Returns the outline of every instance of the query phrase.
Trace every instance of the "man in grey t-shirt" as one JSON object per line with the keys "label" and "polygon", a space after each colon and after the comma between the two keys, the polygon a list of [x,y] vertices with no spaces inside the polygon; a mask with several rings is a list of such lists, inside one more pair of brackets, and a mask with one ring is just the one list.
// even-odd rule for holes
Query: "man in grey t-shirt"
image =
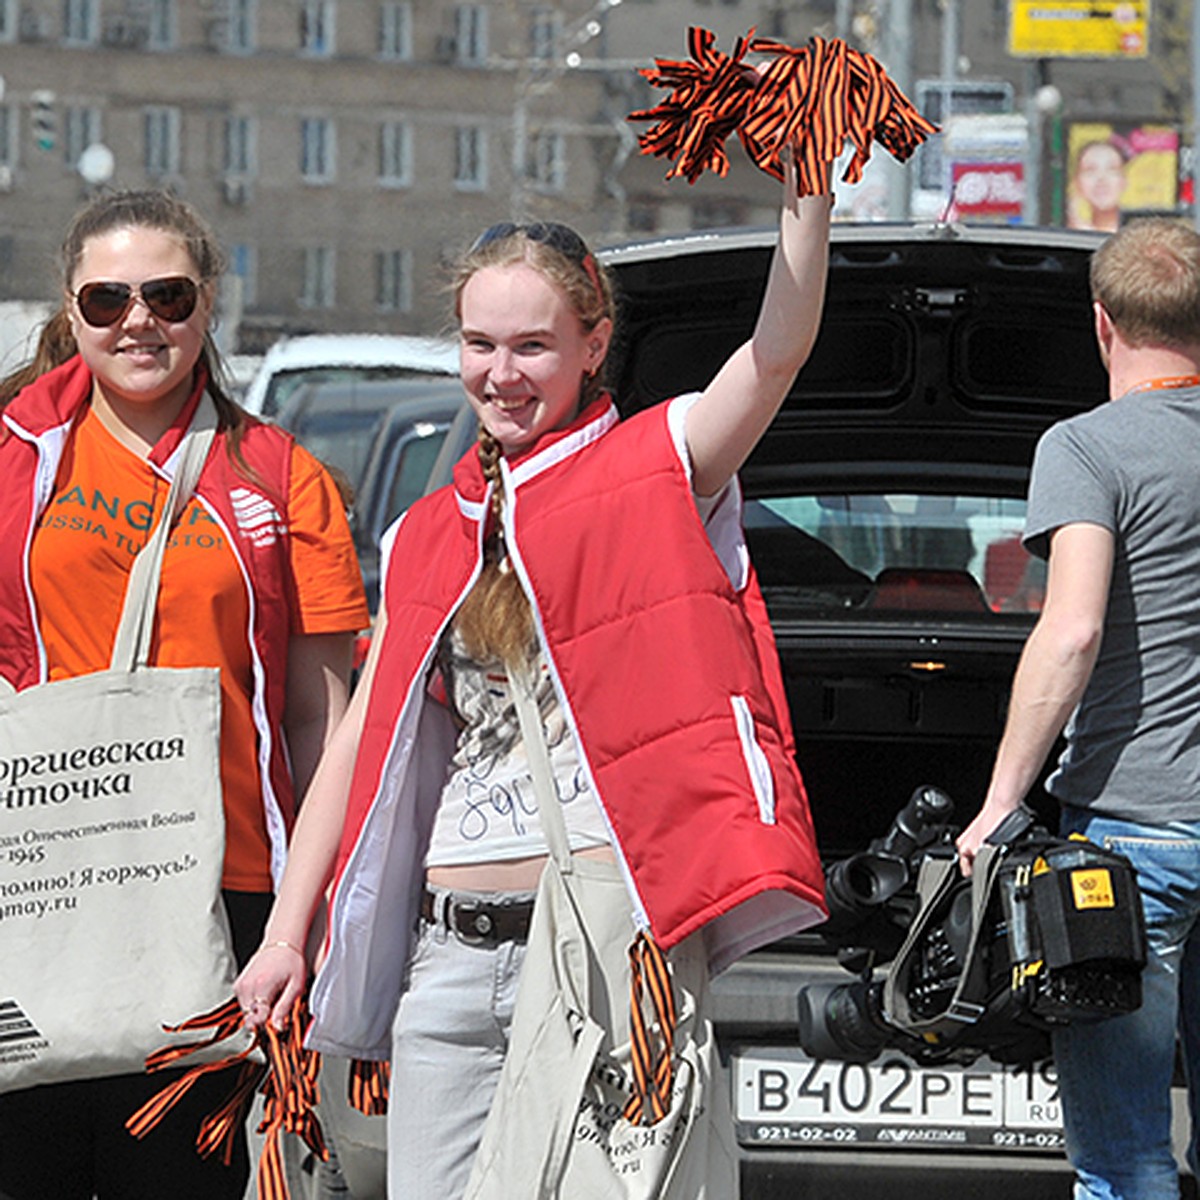
{"label": "man in grey t-shirt", "polygon": [[1052,427],[1040,441],[1032,472],[1025,542],[1048,561],[1046,599],[1014,677],[1009,716],[982,809],[958,840],[960,863],[968,875],[979,844],[1033,787],[1057,737],[1065,731],[1066,749],[1046,786],[1062,805],[1062,833],[1078,832],[1128,855],[1137,870],[1146,915],[1150,958],[1143,980],[1143,1005],[1132,1015],[1065,1027],[1054,1040],[1069,1155],[1076,1172],[1076,1200],[1145,1200],[1178,1197],[1178,1174],[1172,1151],[1170,1093],[1179,1029],[1194,1121],[1188,1159],[1196,1170],[1200,1079],[1200,235],[1180,222],[1156,219],[1131,223],[1103,244],[1091,263],[1096,336],[1110,379],[1110,403]]}

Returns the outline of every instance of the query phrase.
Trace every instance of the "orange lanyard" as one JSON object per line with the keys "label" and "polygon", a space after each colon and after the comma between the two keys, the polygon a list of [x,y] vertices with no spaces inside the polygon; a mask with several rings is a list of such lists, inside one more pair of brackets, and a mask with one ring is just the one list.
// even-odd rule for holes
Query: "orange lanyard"
{"label": "orange lanyard", "polygon": [[1132,393],[1166,389],[1173,389],[1200,386],[1200,375],[1194,374],[1190,375],[1158,378],[1149,380],[1130,389]]}

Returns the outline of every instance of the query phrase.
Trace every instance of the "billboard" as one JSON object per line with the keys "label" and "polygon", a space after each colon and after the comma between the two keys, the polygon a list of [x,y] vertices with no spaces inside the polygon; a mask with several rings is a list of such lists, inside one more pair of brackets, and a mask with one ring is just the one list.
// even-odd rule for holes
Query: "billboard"
{"label": "billboard", "polygon": [[1008,113],[953,116],[945,123],[944,138],[948,175],[943,185],[948,191],[949,202],[945,210],[946,219],[974,223],[1021,223],[1025,203],[1025,161],[1028,154],[1028,124],[1024,115]]}
{"label": "billboard", "polygon": [[916,103],[921,113],[943,128],[918,148],[914,159],[915,171],[911,171],[911,215],[918,220],[957,219],[955,211],[947,207],[955,181],[952,160],[992,160],[998,157],[1022,158],[1024,142],[1014,156],[994,144],[994,139],[985,136],[983,147],[960,146],[956,157],[949,152],[956,128],[961,142],[963,132],[979,118],[981,127],[988,127],[987,117],[1013,113],[1014,89],[1008,81],[992,81],[923,79],[916,82]]}
{"label": "billboard", "polygon": [[1076,122],[1069,126],[1067,136],[1067,168],[1066,223],[1069,228],[1114,231],[1130,213],[1176,212],[1178,197],[1180,135],[1178,129],[1166,125],[1126,122]]}
{"label": "billboard", "polygon": [[1144,58],[1148,55],[1150,0],[1009,0],[1009,54],[1020,57]]}
{"label": "billboard", "polygon": [[952,202],[947,219],[963,221],[1015,223],[1021,220],[1025,196],[1024,164],[1020,162],[956,162],[952,163]]}

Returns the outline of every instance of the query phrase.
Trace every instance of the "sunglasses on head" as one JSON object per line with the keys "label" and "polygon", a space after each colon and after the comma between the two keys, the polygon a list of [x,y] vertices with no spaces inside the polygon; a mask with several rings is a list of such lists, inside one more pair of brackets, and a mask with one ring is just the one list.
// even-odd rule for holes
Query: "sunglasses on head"
{"label": "sunglasses on head", "polygon": [[488,227],[476,240],[472,249],[478,250],[490,244],[519,234],[530,240],[548,245],[577,262],[581,262],[590,253],[580,235],[568,226],[555,222],[539,222],[527,223],[501,222]]}
{"label": "sunglasses on head", "polygon": [[523,235],[527,240],[547,245],[575,263],[583,267],[596,291],[601,292],[595,259],[579,234],[568,226],[555,222],[541,222],[525,223],[501,222],[488,227],[476,240],[471,251],[477,251],[492,243],[504,240],[516,235]]}
{"label": "sunglasses on head", "polygon": [[164,321],[176,323],[186,321],[195,310],[199,293],[198,283],[185,276],[170,276],[147,280],[138,285],[117,282],[99,281],[86,284],[77,291],[74,297],[82,317],[88,325],[99,328],[112,326],[124,317],[135,300],[139,298],[154,316]]}

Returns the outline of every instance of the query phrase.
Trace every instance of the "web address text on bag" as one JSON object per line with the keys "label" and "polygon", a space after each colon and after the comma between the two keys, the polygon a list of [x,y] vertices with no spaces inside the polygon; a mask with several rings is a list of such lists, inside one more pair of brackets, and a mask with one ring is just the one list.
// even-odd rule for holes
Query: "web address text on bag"
{"label": "web address text on bag", "polygon": [[76,906],[79,892],[85,889],[145,882],[151,884],[192,871],[200,864],[193,855],[186,853],[176,859],[153,862],[73,868],[63,875],[19,880],[0,880],[0,921],[28,918],[41,918],[60,912],[69,912]]}

